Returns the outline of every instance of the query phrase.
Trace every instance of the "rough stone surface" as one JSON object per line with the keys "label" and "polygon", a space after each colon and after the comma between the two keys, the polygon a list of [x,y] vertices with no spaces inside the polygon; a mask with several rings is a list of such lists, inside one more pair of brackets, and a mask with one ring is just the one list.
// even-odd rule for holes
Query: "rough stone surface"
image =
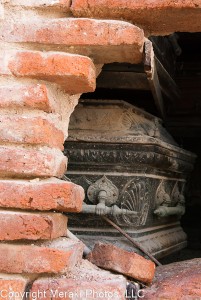
{"label": "rough stone surface", "polygon": [[191,260],[174,263],[167,265],[161,266],[156,268],[156,273],[155,278],[151,287],[144,290],[144,300],[197,300],[201,299],[201,258]]}
{"label": "rough stone surface", "polygon": [[46,147],[34,148],[15,146],[0,146],[0,177],[19,177],[23,178],[30,177],[52,177],[50,176],[62,177],[66,169],[66,164],[67,160],[64,156],[61,151],[57,149],[53,149]]}
{"label": "rough stone surface", "polygon": [[0,20],[3,20],[4,18],[4,8],[2,3],[0,3]]}
{"label": "rough stone surface", "polygon": [[38,51],[10,51],[12,52],[4,51],[0,52],[0,59],[2,59],[3,63],[0,67],[0,75],[13,75],[20,78],[29,78],[45,80],[47,81],[56,83],[62,86],[65,91],[70,94],[75,94],[94,91],[95,87],[96,79],[96,74],[95,67],[92,61],[87,57],[73,54],[69,54],[60,52],[49,52],[45,53]]}
{"label": "rough stone surface", "polygon": [[43,84],[29,84],[25,85],[21,84],[7,84],[5,85],[1,85],[0,88],[0,108],[22,108],[37,109],[42,110],[46,112],[52,112],[53,108],[48,97],[47,89],[45,85]]}
{"label": "rough stone surface", "polygon": [[[71,8],[74,16],[79,17],[88,17],[110,19],[122,19],[133,22],[136,25],[144,29],[147,35],[153,34],[158,35],[165,35],[174,32],[201,32],[201,27],[200,17],[201,11],[201,4],[200,0],[185,0],[187,1],[180,0],[174,1],[176,0],[141,0],[137,1],[129,0],[128,1],[122,0],[73,0]],[[189,20],[193,20],[193,22],[189,22]]]}
{"label": "rough stone surface", "polygon": [[29,240],[48,239],[52,239],[57,238],[62,236],[66,236],[67,221],[67,217],[61,214],[55,213],[33,213],[17,212],[5,210],[6,211],[0,210],[0,240],[2,241],[21,240],[25,239]]}
{"label": "rough stone surface", "polygon": [[14,208],[32,210],[40,210],[45,211],[54,210],[66,212],[80,212],[82,208],[82,204],[85,196],[83,188],[71,182],[64,181],[54,178],[43,180],[38,180],[38,179],[29,181],[27,180],[0,180],[0,207],[5,208]]}
{"label": "rough stone surface", "polygon": [[48,0],[28,0],[30,1],[24,0],[9,0],[10,5],[19,6],[30,8],[41,8],[43,9],[48,8],[52,8],[55,10],[57,10],[67,12],[70,10],[70,5],[71,1],[69,0],[56,0],[52,1]]}
{"label": "rough stone surface", "polygon": [[58,50],[58,45],[61,50],[66,50],[70,52],[86,55],[94,59],[96,63],[122,62],[139,63],[142,61],[142,56],[144,41],[144,35],[142,30],[132,24],[120,21],[84,19],[78,19],[70,18],[68,19],[58,19],[44,20],[40,19],[27,22],[17,22],[11,25],[10,22],[4,23],[1,28],[1,32],[2,40],[8,42],[33,43],[39,47],[43,44],[42,48],[44,49],[45,45],[51,45],[52,49]]}
{"label": "rough stone surface", "polygon": [[13,273],[17,274],[24,273],[37,274],[42,273],[64,273],[72,268],[81,261],[83,250],[83,243],[75,241],[65,238],[60,238],[55,240],[41,243],[37,242],[34,244],[16,244],[12,243],[8,244],[4,243],[0,244],[0,272],[5,273]]}
{"label": "rough stone surface", "polygon": [[64,135],[62,131],[57,127],[60,122],[59,118],[53,115],[51,120],[51,115],[36,115],[34,116],[26,114],[17,115],[15,114],[10,114],[6,115],[0,115],[0,143],[28,144],[47,146],[63,149]]}
{"label": "rough stone surface", "polygon": [[31,292],[37,292],[35,291],[40,290],[47,295],[40,300],[50,300],[52,299],[50,291],[51,290],[55,292],[55,300],[64,299],[72,299],[72,292],[78,296],[74,299],[81,300],[100,299],[107,300],[109,299],[120,300],[124,299],[126,288],[126,280],[123,276],[111,274],[110,272],[101,270],[86,260],[85,259],[79,267],[75,267],[72,271],[67,273],[65,277],[45,278],[41,278],[35,281],[33,284]]}
{"label": "rough stone surface", "polygon": [[[20,300],[22,299],[21,295],[26,292],[26,288],[29,283],[29,279],[25,277],[18,275],[13,275],[0,274],[0,289],[1,291],[0,300],[12,300],[10,299]],[[16,297],[14,298],[13,296],[13,298],[9,296],[9,292],[11,293],[10,296],[13,293],[15,293]]]}
{"label": "rough stone surface", "polygon": [[151,283],[154,277],[155,269],[155,265],[152,261],[148,260],[137,254],[133,252],[129,252],[122,249],[111,244],[104,244],[99,242],[95,244],[93,251],[87,256],[88,260],[100,267],[114,271],[118,272],[138,280],[147,283]]}

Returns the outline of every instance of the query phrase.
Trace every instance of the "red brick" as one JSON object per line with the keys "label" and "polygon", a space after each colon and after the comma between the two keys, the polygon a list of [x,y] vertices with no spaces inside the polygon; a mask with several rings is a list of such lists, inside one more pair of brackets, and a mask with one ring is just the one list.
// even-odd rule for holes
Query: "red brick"
{"label": "red brick", "polygon": [[46,273],[50,273],[54,274],[59,273],[64,273],[72,268],[81,261],[83,250],[83,243],[75,241],[65,238],[60,238],[55,240],[46,242],[35,242],[35,244],[16,244],[12,243],[8,244],[4,243],[0,244],[0,272],[5,273],[13,273],[17,274],[24,273],[33,273],[37,274]]}
{"label": "red brick", "polygon": [[[25,277],[23,277],[19,275],[10,275],[0,274],[0,292],[1,290],[0,296],[0,300],[9,300],[13,299],[17,300],[21,300],[26,292],[26,288],[29,283],[29,279]],[[16,296],[15,297],[13,296],[12,298],[12,294]]]}
{"label": "red brick", "polygon": [[67,217],[61,214],[55,213],[32,213],[8,211],[4,211],[0,210],[0,240],[3,241],[20,240],[24,239],[31,240],[46,239],[50,239],[57,238],[62,236],[66,236],[67,224]]}
{"label": "red brick", "polygon": [[93,251],[87,256],[90,261],[100,267],[118,272],[138,280],[147,283],[151,283],[154,277],[155,269],[155,265],[152,261],[148,260],[141,256],[133,252],[129,252],[115,246],[111,244],[104,244],[99,242],[95,244]]}
{"label": "red brick", "polygon": [[0,208],[14,208],[32,210],[38,210],[45,211],[54,210],[66,212],[80,212],[82,209],[82,204],[85,196],[83,188],[71,182],[68,182],[54,178],[43,180],[34,180],[30,181],[26,180],[0,180]]}
{"label": "red brick", "polygon": [[68,12],[70,9],[70,5],[71,1],[69,0],[56,0],[52,1],[48,0],[32,0],[26,1],[28,0],[10,0],[9,3],[14,6],[20,6],[30,8],[39,8],[43,9],[48,8],[52,8],[55,10],[63,11],[64,12]]}
{"label": "red brick", "polygon": [[47,52],[45,53],[37,51],[23,51],[3,52],[3,50],[0,54],[0,58],[3,62],[0,67],[0,73],[3,75],[13,75],[20,78],[28,78],[39,79],[48,81],[56,83],[62,86],[63,89],[70,94],[75,94],[94,91],[95,87],[96,78],[95,69],[93,62],[87,57],[83,56],[64,53],[60,52]]}
{"label": "red brick", "polygon": [[165,299],[166,300],[196,300],[201,299],[201,258],[197,258],[192,260],[179,262],[161,266],[156,268],[156,273],[155,278],[151,287],[144,290],[144,300],[154,300],[156,299],[161,300]]}
{"label": "red brick", "polygon": [[67,159],[60,150],[56,149],[52,149],[47,147],[32,148],[28,147],[12,146],[0,146],[0,177],[21,177],[25,178],[27,177],[31,178],[38,177],[49,177],[54,176],[59,177],[63,176],[66,169]]}
{"label": "red brick", "polygon": [[8,85],[1,85],[0,88],[0,108],[26,108],[37,109],[42,110],[46,112],[51,112],[54,110],[49,99],[47,89],[45,85],[43,84],[31,84],[27,85],[17,84],[10,84]]}
{"label": "red brick", "polygon": [[122,0],[73,0],[71,8],[74,16],[79,17],[88,17],[110,19],[121,19],[129,21],[145,30],[147,34],[164,35],[177,31],[186,32],[201,32],[201,27],[200,17],[201,13],[201,4],[200,0],[185,0],[187,1],[180,0],[174,1],[176,0],[141,0],[137,1],[129,0],[128,1]]}
{"label": "red brick", "polygon": [[34,282],[30,293],[40,290],[45,297],[42,297],[41,300],[50,300],[53,298],[50,291],[54,292],[55,297],[54,298],[55,300],[64,299],[68,300],[72,299],[72,294],[76,295],[74,299],[80,300],[87,299],[87,300],[98,299],[109,300],[107,299],[120,300],[125,299],[126,284],[126,280],[123,276],[111,274],[110,272],[101,270],[91,264],[85,260],[79,267],[75,267],[72,271],[67,273],[64,277],[60,278],[59,277],[49,278],[44,277],[39,279]]}
{"label": "red brick", "polygon": [[68,19],[59,19],[43,20],[24,22],[15,23],[11,26],[10,22],[1,26],[1,34],[3,41],[12,42],[34,43],[41,44],[49,44],[53,47],[64,46],[68,47],[66,50],[89,56],[94,59],[96,63],[122,62],[135,63],[140,63],[142,60],[142,56],[144,41],[144,35],[142,30],[132,24],[120,21],[116,21],[81,19],[70,18]]}
{"label": "red brick", "polygon": [[8,115],[0,115],[0,143],[30,144],[47,146],[63,149],[64,137],[62,130],[59,130],[55,124],[55,123],[59,124],[60,120],[54,115],[52,121],[49,116],[50,115],[46,115],[32,116],[27,114],[23,115],[10,114]]}

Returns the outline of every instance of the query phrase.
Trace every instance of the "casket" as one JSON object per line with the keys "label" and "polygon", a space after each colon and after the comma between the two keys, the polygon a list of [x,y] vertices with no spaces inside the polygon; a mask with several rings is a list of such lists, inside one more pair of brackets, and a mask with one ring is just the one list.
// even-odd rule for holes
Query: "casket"
{"label": "casket", "polygon": [[102,216],[106,215],[138,242],[149,252],[158,258],[168,255],[185,247],[187,243],[187,237],[180,224],[181,217],[185,212],[185,189],[186,181],[192,170],[195,159],[195,155],[179,147],[162,125],[161,120],[138,108],[123,101],[107,100],[82,100],[76,108],[71,117],[70,123],[69,136],[65,144],[64,152],[69,161],[66,175],[67,179],[82,186],[85,191],[85,199],[81,214],[69,214],[69,229],[91,248],[96,241],[108,241],[129,250],[134,249],[129,241],[116,230],[103,220]]}

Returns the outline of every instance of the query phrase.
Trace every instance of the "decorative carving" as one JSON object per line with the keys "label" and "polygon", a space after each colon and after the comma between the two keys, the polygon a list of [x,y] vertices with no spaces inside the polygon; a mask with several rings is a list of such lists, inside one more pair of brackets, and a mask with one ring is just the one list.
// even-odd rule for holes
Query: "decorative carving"
{"label": "decorative carving", "polygon": [[90,136],[93,140],[104,136],[110,143],[110,138],[129,137],[140,137],[144,136],[157,138],[171,145],[178,145],[162,126],[161,120],[138,108],[126,102],[117,100],[94,100],[92,99],[88,100],[84,99],[78,106],[75,114],[72,114],[69,130],[70,132],[69,139],[75,140],[75,136],[82,138],[82,134],[85,133],[85,136]]}
{"label": "decorative carving", "polygon": [[96,205],[90,205],[85,203],[83,204],[82,213],[90,214],[105,215],[117,216],[118,215],[136,215],[137,213],[137,212],[124,209],[119,208],[117,205],[114,205],[111,207],[106,206],[105,203],[102,203],[100,202]]}
{"label": "decorative carving", "polygon": [[[96,205],[96,209],[95,207],[94,211],[92,206],[92,212],[94,212],[99,215],[104,215],[110,213],[115,213],[115,210],[107,209],[114,205],[118,199],[119,193],[118,188],[104,175],[103,177],[98,180],[94,183],[90,185],[88,189],[87,194],[89,201]],[[85,211],[87,212],[91,212],[90,206],[89,208],[85,207]],[[117,208],[117,213],[118,211],[118,206]]]}
{"label": "decorative carving", "polygon": [[[146,240],[146,245],[150,245],[154,236],[151,252],[155,249],[162,255],[167,247],[167,253],[184,246],[186,238],[181,228],[179,234],[174,231],[168,236],[164,234],[167,228],[173,228],[179,217],[184,211],[184,201],[183,190],[185,179],[192,169],[195,158],[193,154],[178,147],[162,125],[159,119],[123,101],[97,100],[84,100],[77,107],[71,119],[68,140],[65,144],[64,153],[69,159],[67,176],[74,182],[83,186],[86,196],[82,211],[87,214],[69,214],[69,225],[77,231],[96,239],[102,236],[116,242],[113,230],[111,234],[106,222],[98,215],[109,214],[120,225],[127,227],[133,237]],[[116,198],[113,193],[117,187],[120,195]],[[178,237],[183,235],[181,243],[177,243]],[[156,216],[166,216],[165,220]],[[101,179],[103,174],[107,175]],[[171,234],[175,236],[173,240]]]}
{"label": "decorative carving", "polygon": [[109,214],[114,216],[118,215],[131,214],[133,215],[137,213],[136,212],[124,209],[119,208],[115,203],[117,202],[119,195],[119,191],[117,187],[104,175],[101,179],[98,180],[94,183],[90,185],[87,191],[87,195],[90,202],[94,204],[95,205],[89,205],[87,204],[83,205],[83,208],[82,213],[91,213],[100,215],[104,215]]}
{"label": "decorative carving", "polygon": [[157,152],[156,154],[154,145],[146,145],[141,142],[140,143],[136,141],[137,145],[135,150],[132,144],[128,144],[119,150],[105,143],[100,145],[96,144],[93,148],[88,148],[86,144],[79,145],[80,148],[71,147],[69,142],[65,144],[65,150],[64,152],[67,157],[69,157],[69,167],[73,163],[78,161],[88,163],[107,163],[118,164],[122,163],[130,165],[130,166],[135,164],[139,165],[139,160],[141,163],[141,167],[144,165],[151,167],[159,168],[162,164],[164,170],[173,171],[177,171],[184,172],[191,171],[193,166],[190,162],[184,161],[182,156],[175,157],[173,158],[169,157],[170,151],[161,147],[158,154]]}
{"label": "decorative carving", "polygon": [[182,216],[185,212],[185,200],[184,196],[179,190],[178,181],[176,181],[172,191],[172,193],[170,197],[165,191],[164,185],[164,181],[162,181],[159,185],[156,195],[156,203],[158,206],[154,213],[156,215],[159,217],[167,217],[173,215]]}
{"label": "decorative carving", "polygon": [[179,206],[173,207],[169,207],[161,206],[154,211],[154,214],[158,216],[159,217],[165,217],[177,215],[178,216],[182,216],[185,212],[185,207],[183,206],[177,205]]}
{"label": "decorative carving", "polygon": [[183,194],[184,192],[184,184],[182,184],[181,191],[181,193],[179,189],[179,185],[178,181],[176,181],[174,187],[172,191],[171,200],[172,198],[172,205],[175,206],[179,205],[184,206],[185,206],[185,198]]}
{"label": "decorative carving", "polygon": [[150,202],[150,198],[148,192],[148,190],[144,181],[142,180],[137,180],[137,178],[133,178],[126,184],[121,193],[120,206],[122,209],[126,209],[132,211],[136,211],[137,215],[131,215],[127,214],[120,216],[116,217],[118,224],[125,225],[133,225],[138,226],[145,225],[147,218],[149,210]]}
{"label": "decorative carving", "polygon": [[161,182],[160,182],[156,192],[155,202],[157,207],[162,206],[162,205],[165,206],[170,206],[171,204],[171,200],[170,196],[165,190],[165,180],[161,180]]}
{"label": "decorative carving", "polygon": [[101,191],[104,191],[105,203],[108,207],[109,207],[115,204],[118,199],[119,193],[119,191],[117,187],[104,175],[104,176],[95,182],[90,185],[87,192],[88,199],[89,199],[91,203],[96,204],[97,204],[98,200],[98,197]]}

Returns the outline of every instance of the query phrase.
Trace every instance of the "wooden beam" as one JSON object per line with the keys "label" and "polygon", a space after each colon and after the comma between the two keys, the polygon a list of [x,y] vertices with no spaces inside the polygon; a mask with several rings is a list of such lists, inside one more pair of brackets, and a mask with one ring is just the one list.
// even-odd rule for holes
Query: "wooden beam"
{"label": "wooden beam", "polygon": [[150,90],[149,84],[147,80],[147,77],[145,73],[124,72],[108,71],[103,71],[101,73],[97,79],[97,87],[100,88],[118,89],[141,90]]}
{"label": "wooden beam", "polygon": [[144,64],[144,68],[149,84],[153,97],[155,101],[156,106],[160,114],[160,115],[163,119],[165,118],[165,114],[164,101],[158,76],[155,60],[153,48],[151,41],[147,40],[145,42],[145,49]]}

